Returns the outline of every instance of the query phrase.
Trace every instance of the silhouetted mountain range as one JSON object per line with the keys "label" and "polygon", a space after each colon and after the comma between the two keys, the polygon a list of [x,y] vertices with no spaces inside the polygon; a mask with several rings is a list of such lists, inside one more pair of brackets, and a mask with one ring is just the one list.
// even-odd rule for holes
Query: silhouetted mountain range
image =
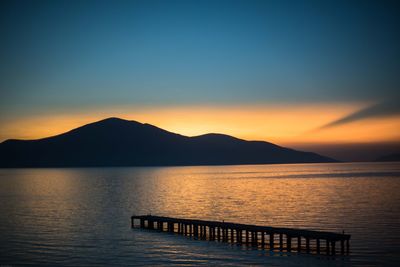
{"label": "silhouetted mountain range", "polygon": [[219,165],[242,164],[291,163],[324,162],[336,162],[333,159],[309,152],[303,152],[281,147],[271,143],[260,141],[247,141],[223,134],[207,134],[193,137],[189,137],[169,132],[152,125],[115,118],[110,118],[89,124],[56,136],[35,140],[6,140],[0,144],[0,167],[61,167],[84,166],[162,166],[185,165]]}
{"label": "silhouetted mountain range", "polygon": [[394,153],[396,154],[392,154],[380,157],[381,158],[376,159],[376,161],[386,162],[391,161],[400,161],[400,153]]}

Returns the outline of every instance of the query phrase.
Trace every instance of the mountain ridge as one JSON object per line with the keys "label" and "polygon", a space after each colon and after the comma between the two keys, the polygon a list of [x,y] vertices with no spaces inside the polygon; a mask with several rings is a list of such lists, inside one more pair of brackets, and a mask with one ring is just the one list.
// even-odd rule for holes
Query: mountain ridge
{"label": "mountain ridge", "polygon": [[171,132],[150,124],[112,117],[84,125],[54,136],[33,140],[8,139],[0,144],[0,167],[78,167],[101,166],[172,166],[195,165],[226,165],[249,164],[289,163],[324,162],[335,162],[336,160],[310,152],[303,152],[279,146],[272,143],[261,141],[248,141],[224,134],[212,133],[190,137]]}

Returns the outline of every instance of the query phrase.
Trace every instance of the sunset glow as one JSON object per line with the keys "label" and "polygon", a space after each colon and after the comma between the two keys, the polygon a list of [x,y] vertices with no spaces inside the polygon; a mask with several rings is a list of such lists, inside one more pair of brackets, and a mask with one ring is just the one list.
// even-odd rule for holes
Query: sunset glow
{"label": "sunset glow", "polygon": [[0,266],[189,266],[331,266],[400,266],[400,29],[400,2],[389,0],[344,1],[284,0],[1,0],[0,7],[0,215]]}
{"label": "sunset glow", "polygon": [[327,129],[317,130],[320,126],[363,108],[367,104],[354,103],[352,104],[288,104],[274,105],[210,106],[191,106],[159,107],[155,108],[147,107],[132,108],[128,107],[111,108],[99,110],[76,111],[67,113],[48,114],[23,117],[9,121],[3,121],[0,134],[1,140],[12,138],[25,139],[34,139],[46,137],[62,133],[85,124],[109,117],[118,117],[129,120],[135,120],[142,123],[148,123],[175,133],[190,136],[194,136],[209,133],[222,133],[249,140],[262,140],[282,144],[307,142],[330,143],[347,142],[360,143],[368,141],[391,141],[400,139],[400,135],[397,130],[400,126],[400,116],[395,116],[377,119],[367,119]]}

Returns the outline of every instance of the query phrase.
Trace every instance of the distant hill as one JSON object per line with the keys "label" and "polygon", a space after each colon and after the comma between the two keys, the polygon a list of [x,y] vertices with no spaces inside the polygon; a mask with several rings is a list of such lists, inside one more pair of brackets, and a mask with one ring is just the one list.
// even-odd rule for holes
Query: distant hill
{"label": "distant hill", "polygon": [[400,161],[400,153],[395,153],[397,154],[392,154],[380,157],[381,158],[376,159],[376,161],[384,162],[393,161]]}
{"label": "distant hill", "polygon": [[278,146],[271,143],[260,141],[247,141],[223,134],[207,134],[193,137],[189,137],[169,132],[149,124],[144,124],[134,121],[129,121],[116,118],[110,118],[96,122],[91,123],[56,136],[35,140],[6,140],[0,144],[0,167],[61,167],[106,166],[163,166],[186,165],[221,165],[244,164],[291,163],[336,162],[333,159],[309,152],[303,152]]}

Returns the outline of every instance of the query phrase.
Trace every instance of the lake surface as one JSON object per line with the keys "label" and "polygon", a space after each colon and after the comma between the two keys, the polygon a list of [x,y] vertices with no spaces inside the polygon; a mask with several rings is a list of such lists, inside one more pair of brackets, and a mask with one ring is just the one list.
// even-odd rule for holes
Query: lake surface
{"label": "lake surface", "polygon": [[[335,163],[324,164],[256,165],[234,166],[107,168],[14,169],[0,169],[0,265],[114,266],[129,265],[220,265],[233,266],[248,265],[297,266],[301,265],[314,266],[326,265],[331,266],[400,266],[400,163]],[[130,228],[130,218],[132,214],[148,214],[189,218],[219,220],[253,224],[345,232],[352,235],[350,255],[334,257],[273,252],[208,241],[194,241],[187,237]]]}

